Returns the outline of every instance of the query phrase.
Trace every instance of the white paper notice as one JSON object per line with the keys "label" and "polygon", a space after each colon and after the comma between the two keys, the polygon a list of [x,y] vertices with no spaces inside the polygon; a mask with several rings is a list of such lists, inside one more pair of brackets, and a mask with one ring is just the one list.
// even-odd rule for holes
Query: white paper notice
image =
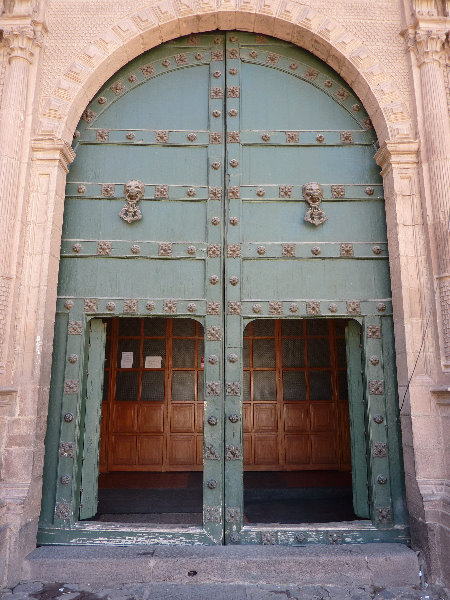
{"label": "white paper notice", "polygon": [[162,357],[160,356],[146,356],[145,359],[145,363],[144,368],[161,368],[162,366]]}
{"label": "white paper notice", "polygon": [[121,361],[121,368],[132,368],[133,366],[133,352],[122,352]]}

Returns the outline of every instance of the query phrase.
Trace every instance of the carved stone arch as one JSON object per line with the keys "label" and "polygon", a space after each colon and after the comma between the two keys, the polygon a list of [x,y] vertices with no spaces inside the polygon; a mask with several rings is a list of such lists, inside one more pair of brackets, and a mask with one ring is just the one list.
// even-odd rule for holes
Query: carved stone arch
{"label": "carved stone arch", "polygon": [[[38,137],[56,137],[70,141],[83,111],[90,100],[102,85],[125,64],[142,53],[162,43],[181,36],[217,29],[239,29],[272,36],[293,43],[311,52],[330,66],[349,84],[360,98],[372,121],[379,140],[404,141],[413,139],[413,128],[408,109],[401,97],[394,82],[385,72],[382,65],[357,36],[350,32],[340,23],[315,9],[295,0],[287,3],[281,0],[257,8],[256,2],[239,3],[235,0],[221,0],[215,8],[206,2],[199,5],[190,0],[176,3],[177,12],[168,4],[157,0],[138,12],[125,18],[95,39],[78,55],[62,76],[45,105],[38,130]],[[248,13],[255,14],[249,28]]]}

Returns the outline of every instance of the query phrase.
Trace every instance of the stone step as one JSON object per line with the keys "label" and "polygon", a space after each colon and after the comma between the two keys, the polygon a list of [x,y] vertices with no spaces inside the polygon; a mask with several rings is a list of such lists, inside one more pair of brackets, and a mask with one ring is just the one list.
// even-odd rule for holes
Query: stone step
{"label": "stone step", "polygon": [[416,553],[402,544],[374,543],[357,545],[313,545],[300,547],[278,546],[152,546],[136,545],[127,547],[87,546],[46,546],[36,549],[25,559],[22,576],[24,581],[85,583],[107,585],[118,585],[123,583],[232,584],[318,585],[357,586],[406,586],[419,585],[419,567]]}

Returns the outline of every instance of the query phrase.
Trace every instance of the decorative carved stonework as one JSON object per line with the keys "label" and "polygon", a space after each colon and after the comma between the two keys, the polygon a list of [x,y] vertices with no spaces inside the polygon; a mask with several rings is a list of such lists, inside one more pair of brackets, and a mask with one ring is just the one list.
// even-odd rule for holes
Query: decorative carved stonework
{"label": "decorative carved stonework", "polygon": [[221,507],[219,506],[205,506],[204,509],[204,522],[207,523],[221,523],[221,514],[222,516]]}
{"label": "decorative carved stonework", "polygon": [[226,460],[228,461],[237,460],[241,460],[242,458],[242,450],[240,446],[236,445],[227,445],[225,449],[226,454],[225,455]]}
{"label": "decorative carved stonework", "polygon": [[308,315],[315,316],[320,314],[320,302],[316,301],[308,301],[306,304],[306,311]]}
{"label": "decorative carved stonework", "polygon": [[234,522],[234,523],[238,522],[241,518],[241,512],[239,507],[227,507],[226,509],[225,518],[226,522]]}
{"label": "decorative carved stonework", "polygon": [[220,456],[217,452],[214,445],[212,444],[206,444],[204,448],[204,459],[207,460],[220,460]]}
{"label": "decorative carved stonework", "polygon": [[128,223],[131,223],[142,219],[142,213],[138,206],[138,204],[144,195],[145,189],[145,185],[142,181],[136,180],[129,180],[124,186],[124,193],[126,202],[119,215],[122,219]]}
{"label": "decorative carved stonework", "polygon": [[155,198],[166,199],[168,198],[168,186],[166,185],[157,185],[155,189]]}
{"label": "decorative carved stonework", "polygon": [[212,326],[207,328],[207,336],[206,336],[208,341],[220,341],[221,339],[222,331],[221,333],[221,328],[216,326]]}
{"label": "decorative carved stonework", "polygon": [[343,185],[333,185],[331,186],[332,198],[337,199],[344,198],[345,196],[345,186]]}
{"label": "decorative carved stonework", "polygon": [[327,220],[327,216],[320,207],[320,205],[323,199],[323,188],[318,182],[310,182],[302,186],[302,194],[304,199],[308,204],[310,208],[307,211],[304,217],[304,221],[310,223],[316,227],[322,224]]}
{"label": "decorative carved stonework", "polygon": [[187,306],[187,311],[191,313],[195,313],[197,310],[197,305],[194,303],[189,303]]}
{"label": "decorative carved stonework", "polygon": [[290,131],[286,131],[286,143],[292,144],[293,143],[299,143],[299,132]]}
{"label": "decorative carved stonework", "polygon": [[422,17],[437,16],[436,4],[436,0],[412,0],[413,8],[414,8],[415,16]]}
{"label": "decorative carved stonework", "polygon": [[110,301],[106,303],[106,309],[108,312],[112,312],[115,311],[116,306],[115,302],[111,301]]}
{"label": "decorative carved stonework", "polygon": [[369,325],[367,327],[367,337],[370,338],[374,338],[381,339],[381,326]]}
{"label": "decorative carved stonework", "polygon": [[207,314],[212,315],[216,315],[220,314],[220,302],[208,301],[207,304]]}
{"label": "decorative carved stonework", "polygon": [[81,335],[82,331],[82,322],[80,321],[69,321],[68,326],[68,334],[71,335]]}
{"label": "decorative carved stonework", "polygon": [[216,381],[210,381],[206,382],[206,392],[207,396],[219,396],[220,394],[220,382]]}
{"label": "decorative carved stonework", "polygon": [[123,312],[126,313],[136,313],[138,309],[138,300],[136,299],[125,299],[124,302]]}
{"label": "decorative carved stonework", "polygon": [[222,188],[220,187],[210,187],[209,190],[209,199],[216,199],[220,200],[222,197]]}
{"label": "decorative carved stonework", "polygon": [[71,506],[69,503],[65,502],[58,502],[55,506],[55,512],[54,510],[55,517],[56,519],[63,520],[69,519],[71,515]]}
{"label": "decorative carved stonework", "polygon": [[177,313],[177,301],[175,300],[165,300],[163,309],[165,314],[173,314]]}
{"label": "decorative carved stonework", "polygon": [[101,193],[102,197],[114,197],[115,193],[115,188],[114,184],[102,184],[101,189]]}
{"label": "decorative carved stonework", "polygon": [[291,198],[292,196],[292,186],[284,185],[280,186],[279,187],[279,197],[282,198]]}
{"label": "decorative carved stonework", "polygon": [[392,512],[390,507],[377,507],[376,512],[376,520],[380,523],[388,523],[392,522]]}
{"label": "decorative carved stonework", "polygon": [[59,447],[59,455],[62,457],[70,458],[74,458],[75,452],[75,443],[71,442],[60,442]]}
{"label": "decorative carved stonework", "polygon": [[299,309],[299,307],[297,303],[291,303],[289,307],[290,312],[293,313],[297,313]]}
{"label": "decorative carved stonework", "polygon": [[230,258],[237,258],[241,257],[241,248],[239,244],[229,244],[227,248],[227,256]]}
{"label": "decorative carved stonework", "polygon": [[207,248],[207,256],[210,258],[219,258],[221,253],[221,248],[220,244],[209,244]]}
{"label": "decorative carved stonework", "polygon": [[435,61],[442,65],[445,65],[446,57],[444,47],[446,39],[446,34],[444,31],[424,30],[420,30],[408,37],[407,43],[414,49],[419,66],[424,65],[422,64]]}
{"label": "decorative carved stonework", "polygon": [[112,246],[111,242],[107,241],[99,241],[98,243],[97,250],[97,254],[100,255],[110,256],[112,250]]}
{"label": "decorative carved stonework", "polygon": [[172,256],[172,243],[170,242],[160,242],[158,246],[158,255],[161,256]]}
{"label": "decorative carved stonework", "polygon": [[94,298],[88,298],[84,299],[84,311],[87,313],[97,313],[98,309],[98,300]]}
{"label": "decorative carved stonework", "polygon": [[228,302],[228,314],[231,315],[240,315],[241,313],[241,303],[239,302]]}
{"label": "decorative carved stonework", "polygon": [[384,442],[376,442],[373,444],[372,453],[373,457],[376,457],[383,458],[387,456],[387,444]]}
{"label": "decorative carved stonework", "polygon": [[241,391],[240,381],[233,381],[231,382],[227,382],[226,385],[226,395],[231,396],[239,396]]}
{"label": "decorative carved stonework", "polygon": [[67,310],[71,310],[73,308],[74,304],[73,300],[69,300],[69,299],[65,301],[64,306]]}
{"label": "decorative carved stonework", "polygon": [[260,304],[254,304],[252,308],[254,314],[260,314],[262,312],[262,308]]}
{"label": "decorative carved stonework", "polygon": [[228,188],[228,198],[231,199],[239,199],[240,197],[240,187],[238,186],[233,186]]}
{"label": "decorative carved stonework", "polygon": [[283,314],[283,309],[282,302],[276,301],[272,301],[270,302],[269,303],[269,314],[274,315],[279,315]]}
{"label": "decorative carved stonework", "polygon": [[346,306],[347,304],[347,314],[352,315],[360,315],[361,313],[360,302],[358,301],[347,301]]}
{"label": "decorative carved stonework", "polygon": [[282,244],[282,256],[285,257],[295,257],[295,244]]}
{"label": "decorative carved stonework", "polygon": [[69,379],[64,381],[64,393],[67,394],[74,394],[78,393],[79,389],[79,381],[74,379]]}
{"label": "decorative carved stonework", "polygon": [[369,394],[372,395],[380,395],[384,394],[384,381],[382,380],[370,380],[369,383]]}
{"label": "decorative carved stonework", "polygon": [[342,243],[340,246],[340,256],[343,257],[353,257],[354,255],[354,251],[353,244],[349,243]]}

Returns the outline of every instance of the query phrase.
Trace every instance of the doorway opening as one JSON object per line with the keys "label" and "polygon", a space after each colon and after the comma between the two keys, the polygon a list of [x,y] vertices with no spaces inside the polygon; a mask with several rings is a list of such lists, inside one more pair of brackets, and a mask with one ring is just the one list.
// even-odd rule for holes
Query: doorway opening
{"label": "doorway opening", "polygon": [[306,320],[264,320],[252,321],[244,330],[244,387],[243,410],[244,446],[244,510],[246,523],[316,523],[354,520],[352,491],[349,410],[345,334],[346,320],[330,319]]}
{"label": "doorway opening", "polygon": [[97,520],[130,523],[148,523],[164,525],[202,525],[203,404],[203,325],[192,319],[140,318],[105,319],[107,323],[99,475],[99,499]]}

